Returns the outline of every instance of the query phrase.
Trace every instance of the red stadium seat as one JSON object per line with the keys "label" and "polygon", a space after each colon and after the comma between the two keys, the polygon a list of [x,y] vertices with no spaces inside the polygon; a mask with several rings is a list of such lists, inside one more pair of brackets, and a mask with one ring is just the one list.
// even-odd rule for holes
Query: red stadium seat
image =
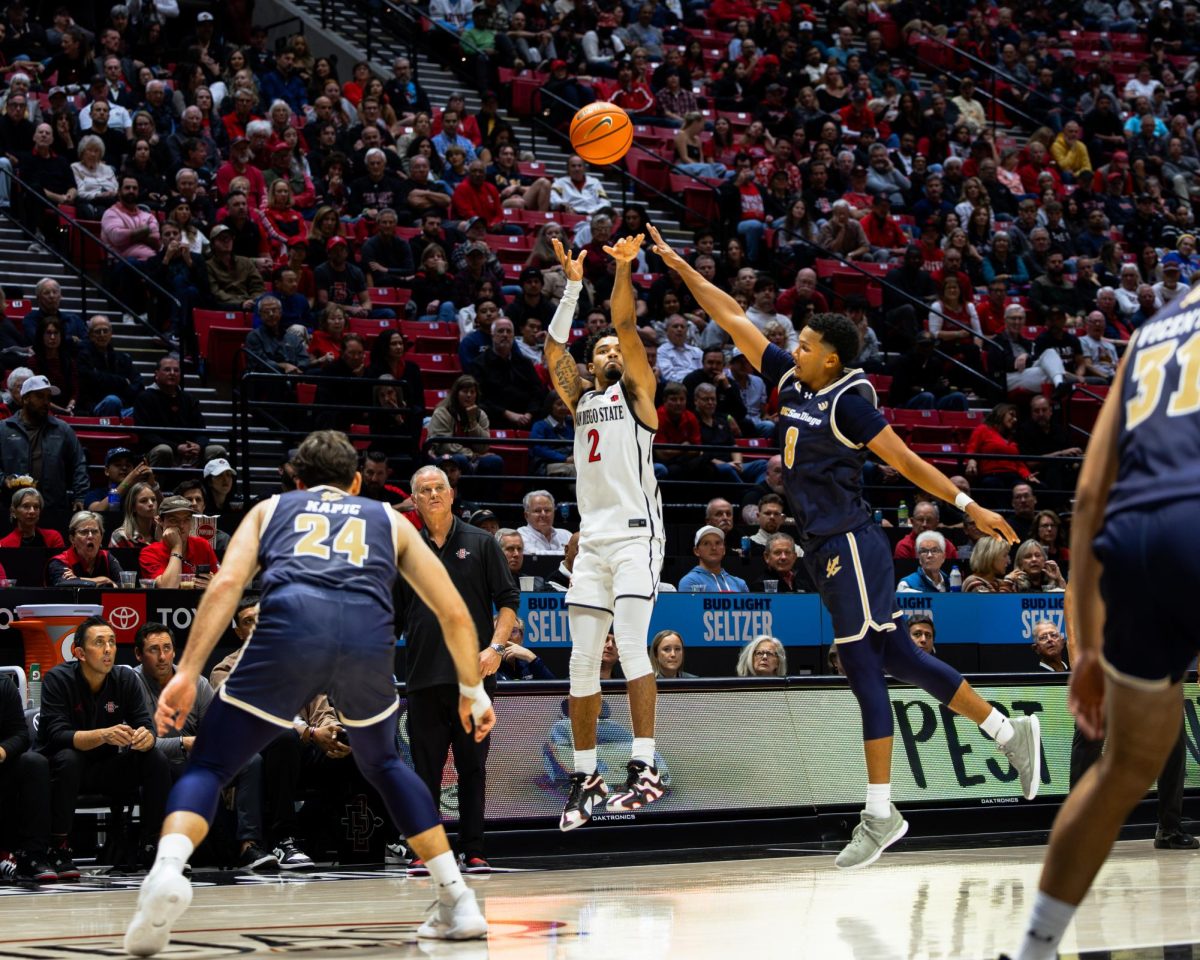
{"label": "red stadium seat", "polygon": [[22,299],[17,299],[8,301],[5,315],[14,320],[21,319],[30,313],[34,304],[32,300]]}
{"label": "red stadium seat", "polygon": [[206,380],[214,378],[221,382],[229,382],[237,377],[241,365],[239,361],[242,348],[249,331],[249,327],[227,327],[217,326],[210,329],[208,351],[204,359],[204,375]]}
{"label": "red stadium seat", "polygon": [[402,305],[408,303],[412,296],[411,290],[404,288],[373,288],[368,288],[368,295],[373,303],[379,305]]}
{"label": "red stadium seat", "polygon": [[194,309],[192,315],[200,354],[203,358],[208,352],[210,330],[215,327],[250,329],[252,321],[251,315],[244,311],[221,311],[201,309]]}

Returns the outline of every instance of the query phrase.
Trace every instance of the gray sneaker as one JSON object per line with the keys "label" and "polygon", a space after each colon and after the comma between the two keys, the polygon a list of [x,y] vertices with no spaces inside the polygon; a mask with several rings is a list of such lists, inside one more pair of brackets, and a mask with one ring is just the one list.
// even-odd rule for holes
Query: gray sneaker
{"label": "gray sneaker", "polygon": [[887,818],[870,817],[865,810],[861,812],[859,825],[855,827],[850,842],[838,855],[835,861],[836,867],[840,869],[857,869],[866,867],[874,863],[887,848],[905,836],[909,826],[893,803],[890,814]]}
{"label": "gray sneaker", "polygon": [[1037,795],[1040,786],[1041,760],[1040,722],[1035,714],[1011,720],[1015,732],[1013,737],[1001,750],[1013,767],[1019,774],[1023,796],[1028,800],[1033,800]]}

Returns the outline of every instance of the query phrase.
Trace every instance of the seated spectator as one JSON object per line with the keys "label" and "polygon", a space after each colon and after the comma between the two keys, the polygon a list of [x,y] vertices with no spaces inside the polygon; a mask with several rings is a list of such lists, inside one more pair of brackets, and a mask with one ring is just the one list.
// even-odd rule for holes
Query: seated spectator
{"label": "seated spectator", "polygon": [[[153,383],[140,393],[135,401],[134,420],[139,428],[139,440],[148,449],[147,460],[151,467],[198,466],[214,458],[228,455],[222,446],[209,443],[203,416],[198,401],[181,388],[182,373],[178,357],[172,354],[161,356],[156,366]],[[155,427],[170,428],[169,432],[158,433]]]}
{"label": "seated spectator", "polygon": [[310,355],[318,366],[324,367],[340,358],[346,330],[345,313],[338,304],[330,303],[320,312],[317,330],[313,334],[308,347]]}
{"label": "seated spectator", "polygon": [[492,165],[487,168],[487,176],[499,191],[501,200],[505,209],[544,211],[549,209],[551,197],[551,180],[545,177],[535,177],[522,174],[519,169],[516,148],[511,144],[503,144],[496,149]]}
{"label": "seated spectator", "polygon": [[715,592],[722,593],[734,592],[743,593],[749,591],[745,581],[724,571],[721,565],[726,553],[725,532],[716,526],[705,525],[698,530],[695,536],[693,553],[699,561],[696,567],[683,576],[678,585],[678,592]]}
{"label": "seated spectator", "polygon": [[701,454],[679,449],[659,449],[661,444],[698,446],[701,442],[700,424],[695,415],[687,409],[687,389],[679,382],[667,382],[663,389],[663,405],[658,408],[659,429],[655,435],[653,451],[656,477],[685,478],[691,474],[699,462]]}
{"label": "seated spectator", "polygon": [[38,324],[43,317],[59,319],[68,336],[76,340],[87,339],[87,330],[79,314],[61,310],[62,290],[58,281],[52,278],[43,278],[36,283],[34,290],[35,306],[23,319],[21,324],[27,346],[35,339]]}
{"label": "seated spectator", "polygon": [[774,279],[766,274],[760,274],[755,277],[752,290],[753,296],[753,304],[746,312],[746,316],[762,332],[771,321],[779,322],[791,330],[788,339],[788,351],[794,350],[798,341],[794,328],[788,317],[778,312],[776,292],[777,288]]}
{"label": "seated spectator", "polygon": [[399,487],[388,482],[392,472],[387,455],[380,449],[369,449],[362,455],[360,469],[362,480],[360,496],[386,503],[398,512],[405,513],[414,524],[418,523],[414,504],[409,496]]}
{"label": "seated spectator", "polygon": [[497,679],[509,681],[534,680],[552,680],[556,677],[536,653],[524,646],[524,622],[518,618],[513,627],[508,641],[504,646],[501,664],[497,671]]}
{"label": "seated spectator", "polygon": [[425,215],[434,212],[441,214],[448,212],[452,200],[450,192],[444,183],[430,177],[430,161],[420,153],[410,158],[409,165],[409,176],[401,193],[402,201],[398,207],[398,212],[407,211],[410,223]]}
{"label": "seated spectator", "polygon": [[[701,445],[705,446],[728,447],[727,451],[704,451],[698,463],[704,475],[720,480],[733,483],[754,482],[758,476],[744,478],[745,465],[740,451],[736,448],[734,430],[736,426],[731,416],[718,414],[716,389],[711,383],[700,383],[695,387],[694,396],[695,415],[700,426]],[[765,461],[754,461],[755,473],[760,476],[765,469]]]}
{"label": "seated spectator", "polygon": [[899,581],[896,588],[898,593],[917,592],[949,592],[949,584],[947,578],[943,576],[942,569],[946,559],[947,541],[941,533],[933,530],[926,530],[919,534],[915,539],[918,563],[918,570]]}
{"label": "seated spectator", "polygon": [[56,400],[52,404],[52,411],[70,416],[75,413],[78,384],[74,342],[65,338],[61,323],[57,319],[45,317],[39,321],[33,344],[34,355],[30,364],[35,373],[43,375],[51,383]]}
{"label": "seated spectator", "polygon": [[514,348],[514,325],[506,317],[499,317],[491,325],[491,344],[470,364],[470,372],[478,381],[483,404],[488,413],[489,420],[499,428],[527,429],[533,421],[534,412],[539,410],[547,392],[531,361]]}
{"label": "seated spectator", "polygon": [[1033,625],[1033,638],[1031,646],[1038,658],[1038,669],[1051,672],[1066,672],[1070,670],[1064,658],[1065,641],[1055,622],[1051,620],[1041,620]]}
{"label": "seated spectator", "polygon": [[[494,536],[503,553],[514,582],[519,583],[519,579],[524,562],[525,553],[524,540],[521,533],[511,528],[497,526]],[[545,589],[545,583],[543,578],[534,576],[533,592],[539,592]],[[486,511],[476,511],[471,515],[473,519],[478,514]]]}
{"label": "seated spectator", "polygon": [[557,178],[551,185],[550,207],[554,210],[564,210],[584,216],[590,216],[603,208],[610,207],[611,203],[600,180],[586,173],[586,163],[579,157],[573,154],[567,161],[567,176]]}
{"label": "seated spectator", "polygon": [[[570,410],[555,391],[547,395],[543,409],[545,416],[533,424],[530,433],[531,439],[550,441],[573,441],[575,432]],[[562,443],[550,444],[533,445],[530,450],[531,466],[536,474],[548,476],[565,476],[574,477],[576,473],[572,447]]]}
{"label": "seated spectator", "polygon": [[43,508],[43,499],[39,491],[34,487],[22,487],[13,492],[10,507],[10,516],[14,525],[12,531],[0,540],[0,548],[32,547],[62,549],[65,545],[61,534],[52,529],[45,529],[38,526]]}
{"label": "seated spectator", "polygon": [[740,677],[787,677],[787,658],[785,649],[779,640],[772,636],[762,635],[756,637],[744,646],[739,654],[736,667],[736,675]]}
{"label": "seated spectator", "polygon": [[[798,563],[798,556],[795,541],[790,535],[783,533],[776,533],[769,538],[763,556],[765,565],[762,578],[753,584],[753,592],[797,593],[814,592],[815,588],[806,569]],[[769,580],[774,582],[774,590],[767,590]]]}
{"label": "seated spectator", "polygon": [[187,583],[180,578],[189,574],[196,589],[203,589],[220,567],[209,540],[191,535],[193,511],[191,503],[184,497],[174,495],[164,498],[158,509],[159,523],[162,529],[162,539],[143,548],[138,557],[141,578],[155,579],[155,586],[160,589],[175,589]]}
{"label": "seated spectator", "polygon": [[[180,226],[176,221],[169,219],[161,226],[162,246],[158,254],[146,264],[146,271],[154,281],[174,296],[176,303],[159,297],[152,320],[168,342],[175,343],[184,332],[192,329],[191,313],[194,307],[211,303],[215,297],[209,281],[211,260],[196,251],[185,241]],[[240,303],[231,308],[241,309]]]}
{"label": "seated spectator", "polygon": [[320,429],[335,429],[346,432],[365,410],[373,405],[374,378],[370,376],[366,358],[365,341],[360,335],[351,333],[343,336],[341,357],[327,365],[317,386],[316,403],[318,410],[316,422]]}
{"label": "seated spectator", "polygon": [[398,221],[396,211],[386,206],[379,210],[376,220],[376,232],[363,246],[360,259],[366,271],[368,287],[395,287],[409,284],[415,272],[411,249],[408,243],[395,237]]}
{"label": "seated spectator", "polygon": [[1023,336],[1026,319],[1025,309],[1018,303],[1012,303],[1004,309],[1004,329],[993,337],[993,344],[988,346],[989,369],[995,377],[1003,376],[1006,392],[1021,391],[1039,392],[1045,383],[1050,383],[1059,388],[1079,380],[1073,372],[1069,373],[1064,367],[1061,355],[1055,350],[1043,350],[1035,353],[1035,345]]}
{"label": "seated spectator", "polygon": [[570,531],[554,527],[555,511],[555,502],[553,496],[546,490],[536,490],[526,494],[522,502],[526,524],[518,529],[522,539],[525,553],[534,556],[559,554],[564,553],[566,545],[572,535]]}
{"label": "seated spectator", "polygon": [[[155,480],[152,469],[129,448],[120,445],[106,451],[105,460],[104,481],[101,485],[88,490],[84,498],[84,508],[97,513],[106,513],[110,508],[119,513],[125,496],[135,483],[144,481],[154,486]],[[118,502],[111,500],[115,493]]]}
{"label": "seated spectator", "polygon": [[146,707],[138,679],[131,669],[116,666],[116,635],[110,624],[101,617],[89,617],[74,632],[72,650],[76,659],[47,671],[43,681],[38,737],[39,750],[49,759],[51,788],[50,825],[53,866],[60,880],[78,879],[69,842],[78,797],[84,792],[101,792],[120,802],[137,802],[141,809],[136,864],[146,869],[152,864],[170,785],[167,759],[156,747],[155,724]]}
{"label": "seated spectator", "polygon": [[657,367],[664,381],[682,383],[690,374],[703,366],[703,353],[700,348],[687,342],[689,323],[681,314],[675,314],[666,318],[665,325],[666,342],[659,344]]}
{"label": "seated spectator", "polygon": [[210,235],[212,254],[206,263],[209,287],[213,306],[220,310],[248,311],[253,309],[257,299],[266,290],[261,274],[253,259],[234,254],[234,233],[226,223],[214,226]]}
{"label": "seated spectator", "polygon": [[1014,570],[1005,577],[1011,581],[1014,593],[1062,592],[1066,590],[1066,582],[1055,561],[1047,559],[1044,549],[1036,540],[1025,540],[1018,548],[1014,558]]}
{"label": "seated spectator", "polygon": [[90,135],[82,138],[78,147],[79,161],[71,165],[77,190],[77,204],[80,216],[85,219],[94,220],[101,219],[105,210],[118,200],[118,184],[114,168],[103,162],[106,150],[105,144],[98,136]]}
{"label": "seated spectator", "polygon": [[315,269],[314,274],[317,294],[316,301],[318,309],[331,302],[339,304],[347,316],[389,319],[396,317],[394,311],[385,307],[375,307],[371,302],[364,273],[359,267],[349,261],[350,251],[346,239],[336,235],[328,241],[326,249],[327,261]]}
{"label": "seated spectator", "polygon": [[55,390],[45,376],[28,377],[21,385],[21,403],[19,413],[0,422],[0,471],[7,476],[30,477],[41,493],[46,511],[62,513],[79,508],[88,487],[86,458],[74,430],[66,423],[50,415],[51,398]]}
{"label": "seated spectator", "polygon": [[677,631],[666,629],[655,633],[650,646],[650,657],[654,670],[654,677],[661,679],[694,679],[698,676],[683,670],[685,655],[683,640]]}
{"label": "seated spectator", "polygon": [[141,207],[140,184],[136,177],[126,175],[121,178],[117,201],[106,209],[101,219],[101,238],[125,260],[144,261],[153,258],[160,245],[159,226],[155,215]]}
{"label": "seated spectator", "polygon": [[107,316],[97,315],[88,320],[87,339],[80,344],[77,357],[80,386],[77,409],[83,413],[103,417],[131,416],[135,399],[144,386],[141,376],[134,366],[132,356],[128,353],[116,350],[112,344],[112,324]]}
{"label": "seated spectator", "polygon": [[746,558],[763,556],[770,540],[778,533],[786,518],[786,506],[782,497],[774,493],[767,493],[760,498],[757,505],[756,521],[758,528],[750,538],[750,551]]}
{"label": "seated spectator", "polygon": [[914,645],[930,656],[937,655],[934,644],[935,638],[935,629],[932,612],[925,610],[918,610],[910,613],[907,618],[909,636]]}
{"label": "seated spectator", "polygon": [[353,216],[365,217],[369,221],[375,221],[383,209],[393,209],[397,206],[404,191],[402,180],[388,170],[386,155],[383,149],[373,148],[366,151],[364,159],[367,173],[353,181],[350,187],[350,202],[347,212]]}
{"label": "seated spectator", "polygon": [[1084,358],[1083,365],[1083,373],[1087,382],[1107,385],[1111,383],[1115,375],[1119,358],[1115,345],[1104,336],[1106,321],[1104,314],[1097,309],[1088,314],[1086,322],[1086,334],[1079,339]]}
{"label": "seated spectator", "polygon": [[[169,628],[165,624],[149,621],[139,628],[134,640],[134,652],[138,665],[134,670],[141,685],[147,711],[154,716],[161,693],[176,673],[174,640]],[[158,736],[157,745],[172,766],[180,769],[172,771],[172,780],[177,777],[194,743],[196,731],[214,696],[214,691],[206,678],[201,676],[196,679],[194,704],[187,715],[170,732]]]}
{"label": "seated spectator", "polygon": [[[258,325],[251,329],[245,340],[246,364],[249,370],[260,372],[279,373],[299,373],[307,364],[308,358],[306,344],[287,332],[282,324],[282,305],[277,297],[269,294],[259,298],[255,312]],[[271,394],[270,399],[282,399],[293,396],[289,390],[286,394],[281,391],[278,395]],[[260,384],[259,388],[265,388],[275,384]],[[266,398],[268,391],[261,397]]]}
{"label": "seated spectator", "polygon": [[0,856],[0,872],[9,880],[40,883],[54,882],[59,879],[52,861],[54,857],[50,850],[50,823],[51,795],[49,765],[44,755],[33,750],[19,689],[6,678],[0,681],[0,810],[4,811],[5,826],[0,841],[12,853]]}
{"label": "seated spectator", "polygon": [[123,520],[110,534],[110,547],[138,548],[159,540],[158,514],[159,494],[151,483],[137,481],[128,491],[124,498]]}
{"label": "seated spectator", "polygon": [[1033,526],[1034,538],[1042,548],[1047,560],[1056,562],[1061,566],[1069,565],[1070,551],[1066,544],[1069,539],[1064,533],[1062,520],[1056,512],[1049,510],[1041,510],[1036,513]]}
{"label": "seated spectator", "polygon": [[861,259],[871,259],[871,245],[859,221],[851,216],[851,205],[845,200],[834,201],[831,216],[818,233],[817,244],[829,252],[850,260]]}
{"label": "seated spectator", "polygon": [[206,463],[203,470],[201,483],[204,496],[203,510],[193,512],[201,512],[207,515],[221,517],[224,521],[222,525],[234,529],[245,510],[244,497],[236,490],[236,472],[227,458],[216,458]]}
{"label": "seated spectator", "polygon": [[[940,523],[940,509],[935,502],[928,500],[921,500],[913,506],[910,517],[911,531],[897,543],[894,549],[894,559],[917,560],[916,540],[922,532],[938,530]],[[945,542],[945,559],[952,560],[958,559],[958,553],[953,543]]]}
{"label": "seated spectator", "polygon": [[121,583],[121,568],[116,558],[101,548],[103,532],[103,524],[101,518],[93,512],[80,510],[73,515],[68,527],[69,549],[49,559],[46,572],[46,586],[51,587],[76,588],[119,587]]}
{"label": "seated spectator", "polygon": [[[1017,411],[1013,404],[1002,403],[996,405],[985,418],[984,422],[974,429],[966,446],[966,453],[971,454],[1009,455],[1019,457],[1020,451],[1015,439]],[[973,458],[967,460],[965,471],[966,477],[974,483],[977,478],[983,487],[997,489],[1009,487],[1015,483],[1032,479],[1033,475],[1028,466],[1019,459],[997,459],[989,458],[977,460]]]}
{"label": "seated spectator", "polygon": [[466,445],[458,442],[444,442],[433,445],[429,451],[436,459],[453,459],[464,473],[500,474],[505,467],[500,456],[488,452],[490,435],[488,415],[480,405],[480,393],[478,381],[472,376],[464,375],[456,380],[445,397],[433,411],[427,429],[429,439],[440,437],[481,437],[485,442]]}
{"label": "seated spectator", "polygon": [[983,537],[974,544],[970,556],[971,573],[963,582],[962,593],[1007,593],[1013,591],[1013,583],[1006,578],[1011,546],[1005,541],[992,537]]}

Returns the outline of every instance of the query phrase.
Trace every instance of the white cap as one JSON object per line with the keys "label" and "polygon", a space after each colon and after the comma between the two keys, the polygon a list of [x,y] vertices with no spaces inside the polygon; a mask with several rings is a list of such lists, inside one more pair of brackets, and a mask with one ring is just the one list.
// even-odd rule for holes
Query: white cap
{"label": "white cap", "polygon": [[730,361],[737,358],[744,357],[744,353],[738,347],[734,346],[730,352],[729,357]]}
{"label": "white cap", "polygon": [[231,473],[235,472],[228,460],[223,458],[216,458],[206,463],[203,470],[203,475],[205,478],[214,477],[227,472]]}
{"label": "white cap", "polygon": [[21,390],[22,398],[32,392],[43,390],[49,390],[52,396],[58,396],[61,391],[56,387],[52,385],[48,378],[42,375],[34,375],[23,382]]}
{"label": "white cap", "polygon": [[718,527],[710,524],[702,527],[696,532],[694,540],[694,546],[698,546],[705,535],[712,534],[717,534],[724,542],[725,532]]}
{"label": "white cap", "polygon": [[202,11],[197,15],[196,20],[198,22],[210,22],[214,21],[214,17],[212,13],[207,11]]}

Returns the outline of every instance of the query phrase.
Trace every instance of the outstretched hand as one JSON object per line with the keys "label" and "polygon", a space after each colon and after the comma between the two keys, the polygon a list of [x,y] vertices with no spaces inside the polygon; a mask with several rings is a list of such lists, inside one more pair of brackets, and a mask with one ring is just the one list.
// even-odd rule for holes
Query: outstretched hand
{"label": "outstretched hand", "polygon": [[155,725],[159,735],[163,736],[182,728],[184,720],[188,715],[194,705],[196,678],[178,669],[160,695],[155,712]]}
{"label": "outstretched hand", "polygon": [[558,238],[554,238],[551,243],[568,280],[583,281],[583,264],[587,254],[586,250],[581,251],[577,258],[573,259],[565,249]]}
{"label": "outstretched hand", "polygon": [[671,268],[676,269],[687,264],[679,253],[678,253],[665,242],[656,227],[651,224],[647,224],[647,229],[654,243],[653,252],[663,259],[664,263]]}
{"label": "outstretched hand", "polygon": [[619,262],[630,262],[636,259],[640,250],[644,234],[620,238],[613,246],[603,246],[604,252]]}
{"label": "outstretched hand", "polygon": [[967,506],[967,512],[978,528],[984,533],[995,538],[1003,540],[1013,545],[1019,544],[1020,540],[1016,533],[1006,520],[998,514],[980,506],[976,502]]}

